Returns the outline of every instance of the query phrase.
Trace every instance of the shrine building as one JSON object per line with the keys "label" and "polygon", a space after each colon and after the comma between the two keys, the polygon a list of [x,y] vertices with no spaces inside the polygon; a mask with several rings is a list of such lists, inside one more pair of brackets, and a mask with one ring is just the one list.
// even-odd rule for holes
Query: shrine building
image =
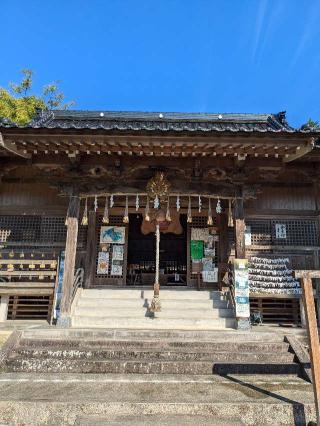
{"label": "shrine building", "polygon": [[[0,321],[27,319],[45,319],[52,324],[76,327],[102,327],[106,325],[123,328],[133,325],[148,328],[151,318],[159,316],[159,328],[171,328],[176,320],[185,328],[237,327],[237,320],[255,315],[265,323],[300,325],[303,320],[300,283],[294,276],[294,270],[319,269],[320,161],[320,131],[304,126],[297,130],[287,123],[285,113],[269,114],[234,114],[115,112],[54,110],[41,112],[25,127],[0,118],[1,185],[0,190]],[[203,293],[223,295],[226,311],[210,316],[209,307],[202,315],[200,310],[193,315],[189,308]],[[234,259],[243,260],[249,291],[237,300]],[[137,304],[125,302],[138,293]],[[173,306],[180,297],[186,308]],[[314,294],[317,299],[320,291],[315,282]],[[104,298],[109,302],[102,306]]]}

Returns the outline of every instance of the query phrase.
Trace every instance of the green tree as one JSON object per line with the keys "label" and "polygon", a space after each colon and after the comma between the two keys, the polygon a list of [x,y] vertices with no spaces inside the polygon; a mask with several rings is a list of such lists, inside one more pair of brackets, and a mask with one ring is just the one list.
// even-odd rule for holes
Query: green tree
{"label": "green tree", "polygon": [[31,94],[33,85],[33,71],[26,69],[22,70],[23,77],[21,83],[9,83],[9,88],[7,89],[0,87],[0,119],[3,118],[8,119],[19,125],[24,125],[31,121],[34,117],[38,108],[45,109],[67,109],[75,103],[73,102],[64,103],[64,94],[59,91],[59,82],[55,82],[44,86],[40,95]]}
{"label": "green tree", "polygon": [[320,123],[317,121],[315,121],[310,118],[309,119],[302,127],[304,129],[320,130]]}

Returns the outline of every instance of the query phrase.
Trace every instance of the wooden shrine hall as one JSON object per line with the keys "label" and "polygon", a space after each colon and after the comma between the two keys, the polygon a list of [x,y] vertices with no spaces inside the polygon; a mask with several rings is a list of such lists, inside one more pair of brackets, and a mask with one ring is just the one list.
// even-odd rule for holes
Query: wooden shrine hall
{"label": "wooden shrine hall", "polygon": [[[163,288],[229,291],[231,301],[234,282],[231,266],[233,259],[247,259],[250,305],[251,313],[260,315],[265,323],[273,322],[298,324],[303,321],[300,303],[300,283],[294,277],[294,270],[319,269],[320,161],[320,131],[304,126],[297,130],[288,125],[284,111],[277,114],[223,114],[118,112],[41,110],[27,126],[20,126],[0,118],[0,156],[1,160],[0,211],[0,320],[56,318],[57,310],[61,319],[70,319],[73,302],[78,289],[154,289],[153,309]],[[317,299],[319,291],[316,281],[313,293]]]}

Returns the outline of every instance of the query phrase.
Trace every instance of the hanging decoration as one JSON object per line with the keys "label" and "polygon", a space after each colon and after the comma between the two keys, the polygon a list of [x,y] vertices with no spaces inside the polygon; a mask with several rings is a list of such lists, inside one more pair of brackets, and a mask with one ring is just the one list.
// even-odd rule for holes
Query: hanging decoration
{"label": "hanging decoration", "polygon": [[98,200],[97,195],[95,195],[94,200],[94,211],[97,212],[98,206]]}
{"label": "hanging decoration", "polygon": [[198,207],[199,205],[198,209],[199,213],[201,213],[202,207],[202,202],[201,197],[199,194],[198,201]]}
{"label": "hanging decoration", "polygon": [[110,199],[110,207],[111,209],[114,205],[114,198],[113,194],[111,194]]}
{"label": "hanging decoration", "polygon": [[188,204],[187,219],[187,223],[192,223],[192,219],[191,204],[191,197],[189,196],[188,200]]}
{"label": "hanging decoration", "polygon": [[107,195],[105,201],[105,205],[104,212],[102,222],[104,224],[109,224],[109,210],[108,205],[109,199],[108,201],[108,197]]}
{"label": "hanging decoration", "polygon": [[229,198],[228,213],[228,227],[233,227],[234,225],[233,217],[232,212],[231,200]]}
{"label": "hanging decoration", "polygon": [[129,219],[128,206],[128,196],[126,196],[125,207],[124,215],[123,220],[124,223],[129,223]]}
{"label": "hanging decoration", "polygon": [[180,197],[181,196],[177,195],[176,204],[176,208],[177,212],[179,212],[181,207],[180,201]]}
{"label": "hanging decoration", "polygon": [[218,214],[222,213],[222,208],[220,199],[218,198],[217,204],[216,207],[216,211]]}
{"label": "hanging decoration", "polygon": [[139,205],[139,196],[137,193],[136,198],[136,203],[135,201],[136,211],[138,211],[140,206]]}
{"label": "hanging decoration", "polygon": [[168,196],[167,204],[166,219],[166,221],[171,222],[170,207],[170,203],[169,198]]}
{"label": "hanging decoration", "polygon": [[163,172],[159,172],[155,174],[155,176],[148,181],[146,190],[149,197],[150,198],[154,200],[154,206],[155,208],[159,208],[160,204],[160,202],[165,200],[168,197],[171,185],[170,184],[166,178]]}
{"label": "hanging decoration", "polygon": [[211,205],[211,199],[209,198],[208,204],[209,202],[208,209],[208,217],[207,224],[210,226],[214,225],[213,224],[212,212]]}
{"label": "hanging decoration", "polygon": [[147,200],[145,210],[145,219],[148,223],[150,220],[150,212],[149,201],[149,197],[147,197]]}
{"label": "hanging decoration", "polygon": [[87,226],[88,224],[88,213],[87,198],[85,200],[85,206],[83,215],[81,223],[83,226]]}

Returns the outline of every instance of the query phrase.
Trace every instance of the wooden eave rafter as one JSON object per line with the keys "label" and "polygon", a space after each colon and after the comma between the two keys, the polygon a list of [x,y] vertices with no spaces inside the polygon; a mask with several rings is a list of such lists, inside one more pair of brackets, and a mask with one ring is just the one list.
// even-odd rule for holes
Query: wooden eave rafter
{"label": "wooden eave rafter", "polygon": [[13,143],[9,141],[5,141],[3,137],[2,133],[0,133],[0,146],[8,152],[20,157],[28,159],[31,159],[31,154],[27,152],[25,152],[21,150]]}
{"label": "wooden eave rafter", "polygon": [[11,133],[7,135],[8,143],[22,156],[37,154],[56,154],[61,153],[72,156],[82,153],[87,154],[97,154],[139,156],[179,156],[183,157],[228,156],[246,158],[246,156],[257,157],[269,157],[282,158],[286,163],[304,155],[312,149],[309,142],[305,145],[305,138],[289,135],[267,135],[228,135],[207,135],[203,136],[195,135],[155,135],[91,134],[86,133],[76,134],[51,132],[46,134],[42,132],[35,133],[33,129],[33,133],[15,134]]}
{"label": "wooden eave rafter", "polygon": [[310,142],[301,147],[297,147],[296,152],[284,158],[283,161],[287,163],[298,159],[301,158],[306,155],[313,150],[315,143],[315,141],[313,137]]}

